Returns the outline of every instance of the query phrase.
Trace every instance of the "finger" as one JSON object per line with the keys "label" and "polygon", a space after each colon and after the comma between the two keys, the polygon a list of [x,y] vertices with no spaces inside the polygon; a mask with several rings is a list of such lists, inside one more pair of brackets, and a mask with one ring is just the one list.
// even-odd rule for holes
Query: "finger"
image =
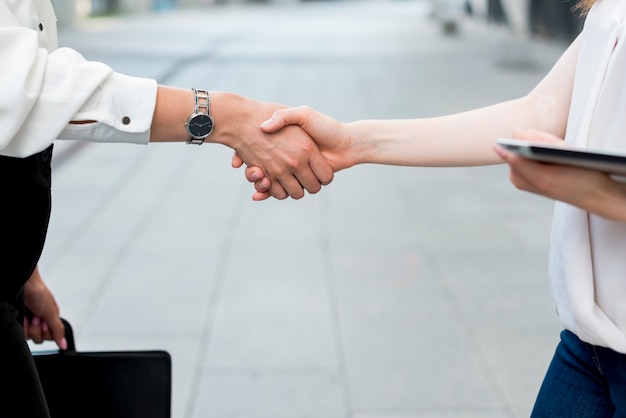
{"label": "finger", "polygon": [[275,114],[271,118],[263,122],[260,126],[262,131],[266,132],[267,133],[273,133],[279,130],[285,126],[285,124],[284,120],[278,118],[278,117],[275,112]]}
{"label": "finger", "polygon": [[523,172],[523,171],[527,170],[527,166],[537,164],[525,158],[510,152],[503,147],[499,145],[494,145],[493,149],[500,158],[511,167],[512,170],[519,171]]}
{"label": "finger", "polygon": [[514,138],[517,139],[529,141],[542,142],[556,144],[564,144],[563,139],[556,136],[547,132],[534,129],[526,129],[524,130],[516,130],[513,135]]}
{"label": "finger", "polygon": [[245,175],[247,180],[250,182],[256,182],[260,180],[265,177],[265,175],[262,169],[258,167],[247,167],[245,171]]}
{"label": "finger", "polygon": [[29,333],[28,336],[34,343],[39,344],[43,342],[42,332],[41,325],[41,321],[39,317],[33,317],[31,321],[31,325],[29,329]]}
{"label": "finger", "polygon": [[[291,176],[291,177],[284,178],[280,184],[282,188],[287,194],[290,198],[297,200],[301,199],[305,194],[305,190],[299,180],[295,177]],[[270,191],[274,190],[274,186],[276,182],[272,182],[272,184],[270,187]],[[272,195],[276,197],[273,192]]]}
{"label": "finger", "polygon": [[[250,167],[246,169],[246,177],[249,182],[255,182],[255,189],[259,192],[264,193],[268,192],[273,197],[279,200],[283,200],[292,195],[285,190],[285,189],[279,181],[273,181],[267,177],[261,169],[257,167]],[[293,179],[290,186],[292,191],[295,190],[297,194],[298,188],[301,192],[302,196],[305,195],[300,184],[294,179]],[[259,200],[264,200],[268,197],[266,197]],[[296,185],[292,184],[296,182]]]}
{"label": "finger", "polygon": [[256,182],[255,183],[255,191],[263,193],[269,191],[271,184],[271,182],[269,178],[265,177],[264,178]]}
{"label": "finger", "polygon": [[510,156],[510,152],[500,145],[496,144],[492,148],[495,153],[506,163]]}
{"label": "finger", "polygon": [[41,336],[43,341],[52,341],[53,339],[52,333],[47,323],[48,322],[43,321],[41,326],[42,332]]}
{"label": "finger", "polygon": [[310,158],[309,163],[312,170],[316,177],[322,185],[327,185],[331,183],[334,177],[334,172],[332,168],[328,162],[321,153],[314,153]]}
{"label": "finger", "polygon": [[307,106],[302,106],[300,107],[277,110],[272,116],[272,117],[261,124],[261,129],[267,133],[273,133],[288,125],[304,125],[308,119],[306,115],[311,111]]}
{"label": "finger", "polygon": [[271,197],[270,193],[268,192],[256,192],[252,197],[253,200],[256,201],[262,201],[267,199]]}
{"label": "finger", "polygon": [[279,200],[283,200],[290,196],[289,195],[279,182],[275,181],[271,184],[269,192],[271,196]]}
{"label": "finger", "polygon": [[534,190],[532,184],[529,180],[529,176],[533,175],[541,164],[536,162],[531,161],[508,151],[499,145],[494,146],[494,150],[510,167],[509,177],[512,184],[517,188],[521,190],[530,191]]}
{"label": "finger", "polygon": [[308,165],[307,164],[307,169],[303,171],[297,173],[297,177],[298,181],[303,188],[309,193],[314,194],[321,190],[322,185]]}
{"label": "finger", "polygon": [[234,168],[240,168],[244,163],[243,159],[235,152],[233,155],[231,163],[231,166]]}

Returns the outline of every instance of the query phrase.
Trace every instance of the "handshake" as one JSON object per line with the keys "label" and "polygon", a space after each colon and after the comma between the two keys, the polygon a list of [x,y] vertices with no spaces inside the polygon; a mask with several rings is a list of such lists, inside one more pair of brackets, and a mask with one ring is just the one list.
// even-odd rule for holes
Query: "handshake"
{"label": "handshake", "polygon": [[285,199],[289,197],[296,199],[302,198],[306,192],[313,194],[319,192],[323,185],[327,185],[332,181],[335,172],[354,165],[349,152],[352,148],[345,125],[308,107],[286,108],[277,105],[244,99],[257,111],[248,113],[249,120],[239,120],[225,141],[217,140],[234,149],[235,153],[232,162],[234,169],[246,165],[245,173],[247,180],[253,183],[256,191],[253,196],[253,200],[264,200],[270,197]]}
{"label": "handshake", "polygon": [[245,176],[254,186],[253,200],[302,198],[306,192],[316,193],[332,181],[335,172],[359,164],[367,163],[400,166],[429,167],[449,167],[472,166],[505,163],[510,166],[510,179],[517,188],[568,203],[606,218],[624,220],[626,215],[622,205],[614,205],[602,198],[589,198],[601,192],[616,197],[623,194],[624,186],[617,183],[605,174],[594,170],[579,169],[557,164],[542,164],[512,154],[495,143],[497,137],[512,137],[523,140],[563,144],[563,138],[554,134],[564,132],[566,117],[557,118],[555,131],[536,130],[536,115],[527,109],[537,109],[537,97],[533,95],[465,112],[430,118],[383,120],[360,120],[349,123],[342,123],[308,107],[289,108],[276,104],[261,102],[228,93],[216,93],[214,97],[216,130],[206,140],[223,144],[235,150],[232,166],[236,168],[246,165]]}

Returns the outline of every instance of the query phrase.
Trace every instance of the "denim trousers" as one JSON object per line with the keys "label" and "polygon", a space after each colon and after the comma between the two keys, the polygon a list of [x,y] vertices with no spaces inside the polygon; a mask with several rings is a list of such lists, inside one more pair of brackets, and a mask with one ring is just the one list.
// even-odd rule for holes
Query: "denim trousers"
{"label": "denim trousers", "polygon": [[538,418],[626,418],[626,355],[619,353],[607,348],[595,346],[582,341],[572,332],[566,330],[561,333],[561,340],[556,350],[539,392],[531,417]]}

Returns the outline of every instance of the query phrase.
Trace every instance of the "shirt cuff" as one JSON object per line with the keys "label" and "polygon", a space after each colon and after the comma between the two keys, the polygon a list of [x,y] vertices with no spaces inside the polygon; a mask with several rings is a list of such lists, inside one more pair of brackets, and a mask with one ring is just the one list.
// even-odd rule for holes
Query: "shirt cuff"
{"label": "shirt cuff", "polygon": [[113,72],[100,86],[71,120],[76,121],[97,121],[90,123],[68,124],[59,136],[59,139],[71,139],[105,143],[125,143],[148,144],[150,137],[150,129],[156,104],[157,84],[155,80],[143,78],[133,77]]}

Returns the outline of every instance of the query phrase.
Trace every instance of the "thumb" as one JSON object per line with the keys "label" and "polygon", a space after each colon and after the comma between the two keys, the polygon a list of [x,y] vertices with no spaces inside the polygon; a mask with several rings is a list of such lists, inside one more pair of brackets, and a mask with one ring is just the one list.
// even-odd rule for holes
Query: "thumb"
{"label": "thumb", "polygon": [[262,131],[266,132],[267,133],[271,133],[275,132],[279,130],[283,127],[285,126],[284,120],[277,118],[277,117],[276,113],[271,118],[263,122],[260,126]]}
{"label": "thumb", "polygon": [[510,158],[510,154],[505,148],[500,145],[497,144],[493,146],[493,150],[504,162],[508,162]]}
{"label": "thumb", "polygon": [[298,125],[302,126],[306,123],[308,110],[307,106],[300,106],[302,107],[280,109],[275,112],[272,117],[261,124],[262,131],[269,133],[275,132],[288,125]]}

